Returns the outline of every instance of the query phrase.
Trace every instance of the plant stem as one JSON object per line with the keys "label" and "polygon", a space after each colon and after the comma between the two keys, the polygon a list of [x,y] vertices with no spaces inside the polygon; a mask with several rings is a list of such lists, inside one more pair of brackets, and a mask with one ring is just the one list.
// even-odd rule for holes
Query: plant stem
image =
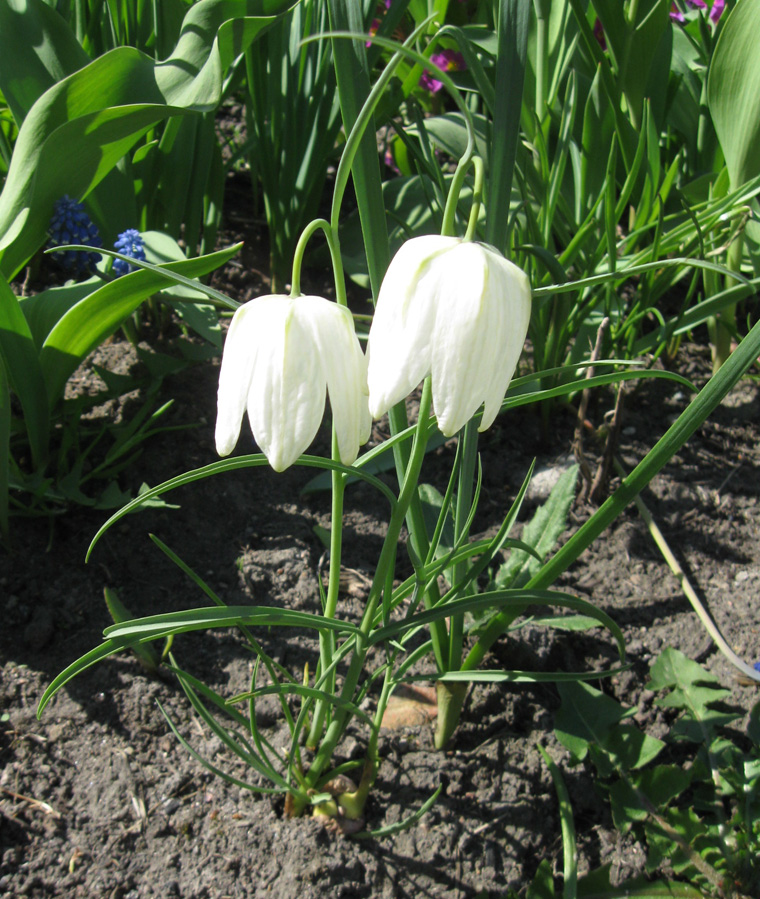
{"label": "plant stem", "polygon": [[[387,586],[389,574],[395,567],[399,536],[412,498],[416,495],[419,476],[427,445],[431,399],[431,380],[429,376],[424,383],[417,426],[403,485],[400,492],[397,504],[393,510],[360,626],[360,630],[340,695],[348,702],[353,701],[368,649],[368,638],[372,629],[378,605]],[[331,720],[306,776],[308,788],[313,788],[328,765],[336,747],[350,719],[349,712],[339,708]]]}

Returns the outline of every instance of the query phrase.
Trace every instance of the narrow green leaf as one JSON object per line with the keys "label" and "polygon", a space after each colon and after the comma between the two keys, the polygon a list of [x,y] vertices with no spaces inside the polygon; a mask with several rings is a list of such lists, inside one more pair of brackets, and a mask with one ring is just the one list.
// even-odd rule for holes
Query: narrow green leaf
{"label": "narrow green leaf", "polygon": [[517,149],[527,53],[530,5],[524,0],[499,0],[496,5],[498,45],[495,80],[495,94],[491,146],[491,166],[486,190],[487,208],[486,241],[503,252],[507,249],[509,209],[513,173]]}
{"label": "narrow green leaf", "polygon": [[289,626],[320,630],[327,629],[340,633],[359,634],[358,626],[348,622],[278,607],[254,606],[227,606],[223,608],[211,607],[160,614],[109,626],[104,631],[105,638],[110,642],[154,640],[172,634],[223,627],[236,627],[242,624],[252,626]]}

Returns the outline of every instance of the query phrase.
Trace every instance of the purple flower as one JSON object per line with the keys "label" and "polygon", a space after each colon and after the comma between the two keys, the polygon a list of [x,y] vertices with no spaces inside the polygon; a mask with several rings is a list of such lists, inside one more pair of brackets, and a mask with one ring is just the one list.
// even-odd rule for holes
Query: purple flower
{"label": "purple flower", "polygon": [[[710,19],[715,25],[720,18],[723,12],[725,5],[725,0],[713,0],[709,15]],[[674,21],[681,23],[685,23],[685,18],[683,14],[673,2],[669,17]],[[708,4],[703,0],[686,0],[687,4],[692,7],[702,10],[708,9]]]}
{"label": "purple flower", "polygon": [[[129,229],[119,234],[118,238],[114,245],[115,250],[129,257],[143,261],[146,259],[143,242],[140,234],[136,229]],[[114,259],[112,267],[112,273],[117,277],[124,275],[137,269],[137,267],[121,259]]]}
{"label": "purple flower", "polygon": [[372,39],[376,35],[381,23],[380,19],[374,18],[370,26],[369,32],[369,36],[370,40],[367,41],[365,45],[368,49],[372,44]]}
{"label": "purple flower", "polygon": [[606,39],[602,24],[599,18],[597,16],[593,28],[593,32],[594,36],[601,47],[605,51],[607,50]]}
{"label": "purple flower", "polygon": [[[446,49],[440,52],[432,54],[430,58],[431,62],[439,68],[446,72],[455,71],[464,71],[467,67],[463,55],[456,50]],[[436,78],[427,70],[424,70],[420,79],[420,85],[427,90],[434,94],[440,91],[443,86],[442,82]]]}
{"label": "purple flower", "polygon": [[718,22],[724,10],[725,6],[725,0],[713,0],[713,4],[710,13],[709,17],[714,24]]}
{"label": "purple flower", "polygon": [[[372,45],[372,39],[376,35],[381,23],[381,18],[375,17],[372,21],[369,31],[369,37],[371,39],[367,41],[365,46],[368,48]],[[393,0],[383,0],[382,6],[384,6],[385,10],[389,10]],[[378,12],[382,10],[378,3]]]}
{"label": "purple flower", "polygon": [[[103,245],[97,228],[85,210],[84,205],[65,195],[55,203],[54,210],[49,226],[49,246],[53,247],[71,244],[78,244],[96,247]],[[99,253],[89,253],[82,251],[68,250],[56,254],[56,259],[63,268],[79,275],[87,274],[102,259]]]}

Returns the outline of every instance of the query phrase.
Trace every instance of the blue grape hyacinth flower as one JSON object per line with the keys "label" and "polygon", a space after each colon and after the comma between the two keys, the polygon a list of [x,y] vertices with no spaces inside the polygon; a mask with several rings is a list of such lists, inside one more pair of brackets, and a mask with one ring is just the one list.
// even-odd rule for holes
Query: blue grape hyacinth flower
{"label": "blue grape hyacinth flower", "polygon": [[[131,258],[143,261],[146,259],[142,237],[136,229],[131,228],[119,234],[118,238],[114,245],[115,250]],[[119,277],[137,269],[137,267],[121,259],[114,259],[112,270],[114,276]]]}
{"label": "blue grape hyacinth flower", "polygon": [[[54,247],[70,244],[81,244],[94,247],[101,247],[102,243],[97,226],[92,222],[83,205],[65,194],[55,205],[49,228],[49,246]],[[99,253],[69,250],[55,254],[57,262],[65,269],[79,275],[87,274],[102,259]]]}

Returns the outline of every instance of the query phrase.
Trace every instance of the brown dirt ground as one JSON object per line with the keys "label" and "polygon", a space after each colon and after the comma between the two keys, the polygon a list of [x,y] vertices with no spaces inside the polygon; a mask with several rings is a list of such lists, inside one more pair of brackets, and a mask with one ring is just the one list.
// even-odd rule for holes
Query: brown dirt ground
{"label": "brown dirt ground", "polygon": [[[294,468],[281,475],[252,470],[196,483],[169,496],[179,510],[150,510],[124,520],[106,534],[87,565],[84,552],[106,514],[79,508],[52,521],[15,519],[13,552],[0,554],[0,664],[0,896],[219,899],[223,897],[497,897],[526,886],[543,857],[560,870],[562,853],[556,796],[535,744],[542,741],[563,766],[568,758],[551,733],[558,698],[552,685],[480,685],[471,689],[459,727],[447,752],[434,752],[429,724],[383,732],[379,778],[367,807],[367,825],[377,829],[414,812],[442,780],[447,787],[436,805],[416,826],[391,838],[355,842],[312,821],[286,819],[281,798],[258,797],[209,774],[176,742],[157,706],[158,699],[196,749],[215,763],[243,776],[216,738],[202,728],[173,680],[146,676],[133,656],[116,656],[69,683],[38,722],[34,710],[45,687],[62,668],[98,643],[109,620],[102,588],[112,586],[135,616],[207,604],[197,590],[147,538],[157,534],[232,604],[278,604],[310,612],[319,608],[315,571],[323,549],[313,529],[329,523],[328,496],[300,494],[313,472]],[[760,656],[758,385],[745,380],[651,485],[645,500],[731,645],[750,663]],[[643,688],[650,663],[668,645],[703,663],[733,690],[733,701],[748,710],[757,699],[757,689],[739,684],[730,665],[717,653],[633,509],[626,511],[557,584],[608,610],[625,632],[631,669],[605,685],[654,733],[662,731],[662,715]],[[176,400],[164,423],[192,428],[155,436],[122,476],[121,486],[132,490],[215,460],[213,429],[218,361],[188,369],[164,381],[161,398]],[[550,468],[570,450],[573,417],[559,409],[548,439],[535,412],[503,415],[482,442],[484,485],[477,531],[485,534],[513,497],[532,459]],[[580,836],[580,871],[609,862],[617,880],[643,870],[643,847],[617,835],[592,786],[592,771],[565,768]],[[579,669],[614,662],[612,642],[602,633],[578,636],[529,627],[495,645],[489,665]],[[666,382],[649,382],[628,396],[620,448],[626,465],[635,464],[688,401],[682,390]],[[177,637],[174,653],[198,675],[226,694],[247,688],[251,661],[231,631]],[[345,563],[370,576],[385,523],[370,488],[354,487],[347,494]],[[268,632],[259,635],[268,652],[295,673],[316,659],[314,641],[304,634]],[[241,300],[267,290],[255,270],[261,268],[257,230],[245,255],[219,281]],[[709,370],[705,351],[694,345],[683,349],[675,365],[699,386]],[[116,367],[138,364],[130,345],[116,341],[98,352],[99,362]],[[452,452],[447,445],[432,453],[423,478],[436,482]],[[340,747],[341,758],[360,757],[366,736],[357,726]],[[274,704],[261,706],[262,725],[276,740],[283,727]],[[361,589],[343,598],[341,615],[357,616],[363,599]],[[600,395],[589,415],[598,424],[613,399]],[[573,528],[589,514],[580,507],[573,512]],[[317,449],[329,446],[324,428]]]}

